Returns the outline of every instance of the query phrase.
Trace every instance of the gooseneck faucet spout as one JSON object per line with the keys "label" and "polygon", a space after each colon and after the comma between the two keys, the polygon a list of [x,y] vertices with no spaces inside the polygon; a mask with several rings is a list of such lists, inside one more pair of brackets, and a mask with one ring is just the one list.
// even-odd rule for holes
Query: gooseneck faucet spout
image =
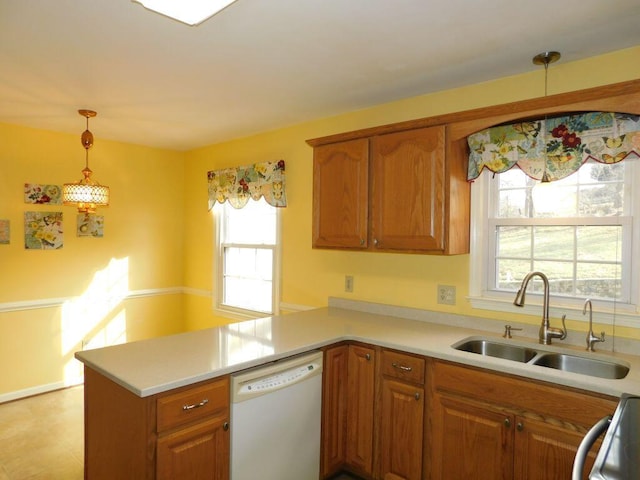
{"label": "gooseneck faucet spout", "polygon": [[595,351],[594,347],[594,343],[599,342],[605,342],[605,332],[603,331],[599,337],[594,334],[592,324],[592,303],[590,299],[586,299],[583,308],[583,315],[586,315],[587,307],[589,311],[589,328],[586,339],[587,351]]}
{"label": "gooseneck faucet spout", "polygon": [[529,273],[525,276],[513,302],[517,307],[523,307],[525,302],[525,294],[529,282],[533,277],[537,276],[542,280],[544,289],[543,292],[543,309],[542,320],[539,332],[539,343],[546,345],[550,345],[553,338],[557,338],[561,340],[565,339],[567,335],[567,331],[565,323],[565,316],[562,317],[562,329],[551,327],[549,320],[549,282],[547,276],[541,272],[535,271]]}

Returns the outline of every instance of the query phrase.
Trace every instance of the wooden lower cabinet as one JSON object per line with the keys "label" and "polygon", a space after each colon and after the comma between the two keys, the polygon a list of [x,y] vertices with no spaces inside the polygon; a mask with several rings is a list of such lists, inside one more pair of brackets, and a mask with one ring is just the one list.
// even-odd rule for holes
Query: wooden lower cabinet
{"label": "wooden lower cabinet", "polygon": [[[432,360],[429,372],[431,379],[429,405],[431,420],[427,435],[429,448],[425,449],[431,480],[484,479],[546,480],[571,478],[573,461],[579,444],[589,427],[601,418],[615,410],[617,399],[554,386],[548,384]],[[595,456],[593,452],[585,470],[587,476]]]}
{"label": "wooden lower cabinet", "polygon": [[323,418],[321,463],[322,467],[321,478],[330,478],[342,470],[347,470],[365,479],[404,480],[422,480],[422,470],[424,402],[425,361],[423,357],[361,344],[343,344],[326,349],[324,355]]}
{"label": "wooden lower cabinet", "polygon": [[329,348],[324,351],[322,421],[321,462],[321,478],[328,478],[339,472],[344,467],[346,455],[347,388],[347,380],[349,347],[345,344]]}
{"label": "wooden lower cabinet", "polygon": [[348,351],[347,394],[346,443],[346,455],[345,462],[353,471],[366,476],[372,476],[374,464],[374,415],[376,370],[375,369],[375,358],[376,352],[374,348],[360,345],[350,345]]}
{"label": "wooden lower cabinet", "polygon": [[513,421],[511,417],[501,412],[481,407],[474,403],[452,398],[446,395],[435,394],[432,408],[432,429],[431,478],[452,480],[459,479],[489,480],[508,479],[512,478],[513,466],[513,443],[509,426]]}
{"label": "wooden lower cabinet", "polygon": [[140,480],[227,480],[229,476],[230,446],[229,421],[229,376],[224,377],[146,397],[139,397],[97,372],[87,367],[85,373],[85,480],[135,479]]}
{"label": "wooden lower cabinet", "polygon": [[156,479],[161,480],[189,479],[216,480],[227,480],[229,476],[229,462],[228,425],[226,415],[217,415],[209,419],[196,424],[170,433],[158,439],[157,446],[157,464]]}
{"label": "wooden lower cabinet", "polygon": [[382,378],[382,405],[380,451],[380,478],[387,480],[420,480],[422,475],[423,424],[424,406],[424,388],[396,380]]}

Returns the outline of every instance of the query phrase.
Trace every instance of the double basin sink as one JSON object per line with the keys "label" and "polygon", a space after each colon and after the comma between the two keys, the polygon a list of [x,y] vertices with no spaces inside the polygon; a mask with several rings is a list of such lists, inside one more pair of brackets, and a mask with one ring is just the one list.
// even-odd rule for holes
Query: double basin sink
{"label": "double basin sink", "polygon": [[535,348],[502,342],[494,339],[470,338],[457,343],[451,346],[457,350],[514,361],[551,368],[563,371],[608,379],[622,379],[629,373],[629,366],[613,360],[607,360],[600,358],[592,358],[568,353],[539,350]]}

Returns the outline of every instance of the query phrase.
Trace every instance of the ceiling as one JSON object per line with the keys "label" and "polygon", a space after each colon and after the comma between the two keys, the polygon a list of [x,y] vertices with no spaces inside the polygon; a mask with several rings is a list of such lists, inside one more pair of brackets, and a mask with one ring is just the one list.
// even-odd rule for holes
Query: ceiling
{"label": "ceiling", "polygon": [[78,134],[84,129],[84,121],[76,112],[80,107],[96,110],[99,116],[91,121],[91,131],[99,138],[177,150],[185,150],[418,95],[540,69],[530,61],[535,54],[548,50],[560,50],[563,63],[640,44],[640,0],[547,0],[525,1],[503,0],[240,0],[195,28],[149,11],[130,0],[0,0],[0,122]]}

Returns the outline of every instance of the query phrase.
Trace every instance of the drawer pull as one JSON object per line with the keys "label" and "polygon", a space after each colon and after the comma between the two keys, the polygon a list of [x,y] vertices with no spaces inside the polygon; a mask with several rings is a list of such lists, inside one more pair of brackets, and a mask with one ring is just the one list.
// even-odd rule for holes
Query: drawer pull
{"label": "drawer pull", "polygon": [[412,367],[404,366],[405,365],[400,365],[396,363],[392,363],[392,367],[401,370],[405,372],[410,372],[412,371]]}
{"label": "drawer pull", "polygon": [[200,403],[188,405],[183,405],[183,411],[188,411],[205,406],[210,401],[207,399],[203,399]]}

